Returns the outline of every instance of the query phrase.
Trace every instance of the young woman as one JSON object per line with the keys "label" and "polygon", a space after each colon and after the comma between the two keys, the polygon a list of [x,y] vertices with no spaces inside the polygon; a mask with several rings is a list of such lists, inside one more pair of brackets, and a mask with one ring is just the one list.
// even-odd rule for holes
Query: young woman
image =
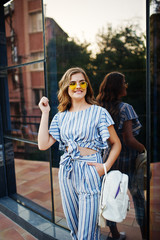
{"label": "young woman", "polygon": [[105,163],[106,169],[108,171],[116,160],[121,150],[121,144],[113,126],[113,121],[109,113],[104,108],[97,106],[93,96],[93,91],[87,75],[83,69],[77,67],[67,70],[59,83],[59,91],[58,96],[59,104],[58,108],[59,112],[54,116],[48,132],[48,120],[50,108],[49,105],[49,100],[43,96],[39,103],[42,114],[38,135],[38,145],[40,150],[46,150],[57,141],[59,142],[59,148],[64,151],[60,161],[59,180],[60,189],[63,208],[69,229],[70,227],[72,239],[95,240],[100,239],[98,220],[99,201],[101,186],[101,177],[104,173],[101,155],[101,150],[108,147],[107,140],[110,141],[111,147],[110,153]]}
{"label": "young woman", "polygon": [[[138,119],[138,117],[132,106],[127,103],[122,102],[122,97],[127,95],[127,89],[128,85],[125,80],[125,76],[118,72],[112,72],[107,74],[104,79],[100,86],[99,93],[97,97],[97,100],[102,107],[106,108],[112,117],[115,123],[115,129],[120,140],[122,145],[122,149],[120,154],[112,169],[117,169],[124,173],[128,174],[129,178],[129,189],[131,193],[133,200],[136,214],[136,218],[141,230],[142,236],[145,240],[146,235],[145,210],[145,201],[143,187],[143,171],[140,177],[141,180],[135,178],[135,160],[138,154],[138,153],[142,153],[145,149],[144,145],[139,142],[136,138],[140,131],[141,125]],[[116,224],[108,221],[107,223],[110,228],[113,238],[109,239],[117,239],[121,240],[126,238],[126,236],[119,233]],[[104,153],[104,162],[107,157],[110,149],[106,149]],[[140,187],[139,182],[142,182]]]}

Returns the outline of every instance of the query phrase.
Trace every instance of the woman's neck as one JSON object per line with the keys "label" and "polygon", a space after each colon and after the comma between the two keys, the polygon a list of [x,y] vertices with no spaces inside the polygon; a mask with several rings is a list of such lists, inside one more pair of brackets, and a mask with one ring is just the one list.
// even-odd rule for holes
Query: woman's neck
{"label": "woman's neck", "polygon": [[70,108],[69,111],[79,111],[87,109],[87,108],[91,105],[87,103],[85,99],[82,101],[83,100],[79,101],[74,101],[76,100],[73,101],[72,99],[72,103]]}

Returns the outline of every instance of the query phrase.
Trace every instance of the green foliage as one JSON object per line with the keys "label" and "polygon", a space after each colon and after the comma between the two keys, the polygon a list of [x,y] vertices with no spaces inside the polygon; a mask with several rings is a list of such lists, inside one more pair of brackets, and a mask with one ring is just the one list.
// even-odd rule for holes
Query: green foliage
{"label": "green foliage", "polygon": [[90,53],[87,49],[89,45],[88,43],[78,43],[73,39],[69,39],[65,37],[61,36],[57,36],[56,39],[52,39],[50,43],[50,44],[54,42],[55,42],[56,46],[56,53],[57,73],[57,77],[58,81],[59,81],[66,70],[72,67],[74,67],[78,66],[83,68],[86,70],[87,70],[91,60],[90,59],[91,51]]}
{"label": "green foliage", "polygon": [[97,44],[99,49],[94,58],[92,56],[92,52],[87,50],[90,44],[86,43],[80,43],[73,39],[69,39],[63,36],[58,36],[50,41],[50,45],[56,46],[56,50],[55,54],[56,58],[57,74],[57,80],[59,81],[64,73],[68,68],[77,66],[81,67],[85,69],[88,75],[94,90],[95,96],[98,94],[99,86],[103,79],[106,74],[112,71],[119,71],[126,75],[126,80],[129,84],[128,93],[128,97],[124,100],[133,105],[136,111],[142,120],[142,124],[145,125],[145,120],[143,116],[145,116],[145,98],[146,85],[145,87],[146,78],[145,74],[146,70],[146,56],[145,37],[143,33],[137,33],[139,28],[135,25],[129,25],[120,28],[113,31],[111,27],[104,29],[97,34]]}
{"label": "green foliage", "polygon": [[[142,33],[138,35],[136,30],[138,26],[130,25],[113,31],[111,27],[105,30],[103,29],[97,36],[97,42],[99,47],[99,51],[96,56],[93,62],[96,75],[96,80],[93,84],[95,91],[95,95],[99,94],[98,93],[99,86],[102,81],[107,73],[114,71],[118,71],[124,74],[126,78],[126,82],[129,82],[128,95],[124,100],[133,106],[139,116],[144,129],[145,129],[145,110],[146,88],[145,83],[146,85],[146,56],[145,37]],[[143,141],[146,138],[142,137]]]}
{"label": "green foliage", "polygon": [[97,77],[101,82],[103,78],[107,72],[116,71],[120,71],[125,73],[127,72],[144,71],[145,73],[145,50],[144,37],[142,34],[138,36],[135,29],[135,26],[131,25],[132,26],[125,27],[115,31],[112,31],[112,27],[108,27],[107,31],[98,34],[97,37],[99,49],[99,51],[96,55],[96,60],[95,58],[94,64],[97,68]]}
{"label": "green foliage", "polygon": [[56,58],[57,74],[57,80],[59,81],[66,70],[71,67],[78,66],[84,68],[89,76],[96,96],[98,93],[99,86],[104,77],[108,72],[115,71],[119,71],[125,74],[129,83],[132,88],[128,90],[135,92],[135,87],[137,92],[140,96],[143,92],[145,81],[145,67],[146,63],[145,54],[146,49],[145,46],[145,38],[143,34],[137,34],[137,25],[129,25],[113,31],[111,27],[104,29],[99,33],[97,35],[97,43],[99,50],[95,57],[91,57],[92,52],[88,51],[89,43],[80,43],[73,39],[69,39],[63,36],[57,36],[49,42],[48,49],[50,45],[56,46],[55,54]]}

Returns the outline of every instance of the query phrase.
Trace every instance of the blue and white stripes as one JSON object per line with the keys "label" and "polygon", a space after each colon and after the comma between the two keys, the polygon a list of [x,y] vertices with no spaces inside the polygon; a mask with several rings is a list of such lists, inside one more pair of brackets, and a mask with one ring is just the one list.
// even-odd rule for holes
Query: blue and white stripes
{"label": "blue and white stripes", "polygon": [[[107,140],[110,136],[108,129],[109,126],[114,124],[114,123],[109,113],[103,108],[96,105],[91,105],[88,109],[76,112],[72,112],[66,111],[57,113],[52,120],[49,131],[53,138],[57,140],[59,143],[60,150],[64,150],[64,153],[61,157],[59,175],[59,181],[63,208],[68,225],[71,231],[71,235],[74,240],[100,240],[100,234],[98,224],[98,219],[99,201],[101,185],[101,180],[95,167],[87,164],[87,162],[95,162],[102,163],[102,160],[100,150],[108,147]],[[80,156],[79,147],[90,148],[97,151],[98,153],[87,156]]]}
{"label": "blue and white stripes", "polygon": [[119,130],[123,128],[123,125],[125,121],[132,120],[132,131],[134,136],[138,135],[142,126],[138,119],[138,117],[132,106],[127,103],[121,102],[119,107],[120,111],[120,122],[118,128]]}
{"label": "blue and white stripes", "polygon": [[69,140],[75,141],[80,147],[87,147],[99,151],[97,150],[103,149],[107,147],[107,139],[110,137],[108,129],[108,126],[113,125],[114,123],[108,111],[103,108],[96,105],[92,105],[92,106],[85,110],[74,112],[64,111],[66,112],[60,112],[55,115],[51,123],[50,127],[49,132],[53,137],[55,139],[60,142],[60,150],[65,150],[65,148],[68,144]]}
{"label": "blue and white stripes", "polygon": [[68,172],[66,169],[66,165],[60,165],[59,176],[59,180],[63,209],[67,220],[68,226],[71,231],[71,235],[74,240],[100,240],[100,230],[98,224],[98,217],[99,203],[101,184],[101,180],[95,167],[96,166],[91,166],[86,163],[89,162],[95,162],[102,163],[101,154],[98,153],[87,156],[80,157],[78,160],[72,160],[73,170],[72,170],[70,178],[68,178]]}
{"label": "blue and white stripes", "polygon": [[[112,167],[112,169],[117,169],[125,173],[129,174],[130,171],[132,173],[135,168],[135,161],[134,161],[137,156],[138,152],[136,149],[132,148],[125,143],[123,137],[124,125],[125,121],[132,121],[132,130],[133,136],[134,136],[138,135],[142,126],[134,109],[130,104],[123,102],[121,102],[119,106],[119,114],[120,120],[118,128],[118,130],[116,130],[119,137],[122,145],[122,149],[120,154],[118,158]],[[110,151],[110,150],[108,147],[104,152],[104,160],[105,162],[107,158]]]}

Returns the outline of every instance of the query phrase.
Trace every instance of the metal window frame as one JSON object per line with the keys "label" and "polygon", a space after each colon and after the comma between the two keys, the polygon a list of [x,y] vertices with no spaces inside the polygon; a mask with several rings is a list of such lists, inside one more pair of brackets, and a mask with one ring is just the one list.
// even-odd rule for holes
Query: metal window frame
{"label": "metal window frame", "polygon": [[[151,144],[151,102],[150,95],[151,97],[150,76],[150,1],[146,0],[146,50],[147,48],[146,55],[146,106],[146,146],[148,154],[147,159],[147,172],[148,176],[147,183],[147,231],[148,239],[150,239],[150,177],[149,179],[150,173],[150,164]],[[43,33],[44,58],[44,59],[39,60],[26,63],[20,65],[16,65],[7,67],[0,67],[0,72],[7,71],[7,70],[21,67],[26,66],[30,64],[42,62],[44,63],[44,70],[45,90],[45,95],[48,96],[48,90],[47,75],[46,54],[45,33],[45,24],[44,11],[44,7],[43,0],[41,0],[42,8]],[[54,211],[53,189],[53,185],[52,166],[51,151],[49,151],[50,173],[51,190],[52,200],[52,214],[51,219],[49,218],[52,222],[55,222]],[[9,136],[4,135],[3,137],[7,139],[16,140],[24,142],[31,144],[37,144],[34,142],[16,138]],[[1,4],[3,4],[8,1],[2,1]]]}
{"label": "metal window frame", "polygon": [[147,236],[148,240],[150,239],[150,169],[151,143],[151,94],[150,75],[150,1],[148,0],[146,0],[146,139],[147,157]]}
{"label": "metal window frame", "polygon": [[[11,197],[18,202],[21,203],[33,211],[39,214],[45,218],[49,220],[54,223],[55,223],[54,208],[53,188],[53,184],[52,167],[51,150],[48,150],[49,154],[50,172],[50,176],[51,196],[51,202],[52,208],[50,213],[50,211],[46,209],[46,210],[42,207],[26,198],[17,194],[17,193],[10,196]],[[42,28],[43,34],[43,42],[44,58],[43,58],[39,60],[32,61],[20,64],[16,64],[12,66],[0,67],[0,71],[1,73],[6,72],[11,69],[20,68],[37,63],[43,63],[44,65],[44,77],[45,91],[45,95],[48,96],[48,85],[47,78],[46,53],[45,34],[45,24],[44,9],[44,5],[43,0],[41,0],[42,12],[42,22],[43,30]],[[24,139],[19,138],[6,135],[4,135],[3,138],[9,140],[15,141],[24,142],[28,144],[37,145],[37,143],[33,141],[31,141]],[[1,7],[3,7],[3,4],[7,3],[9,0],[7,1],[3,1],[3,3],[1,3]],[[6,107],[9,108],[9,106]],[[4,173],[7,174],[7,172]]]}

